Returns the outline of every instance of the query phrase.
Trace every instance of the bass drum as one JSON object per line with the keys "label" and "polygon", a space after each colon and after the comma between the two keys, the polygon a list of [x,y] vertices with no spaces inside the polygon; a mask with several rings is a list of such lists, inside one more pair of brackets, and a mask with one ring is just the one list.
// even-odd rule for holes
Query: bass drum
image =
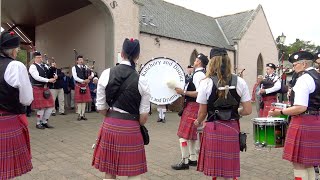
{"label": "bass drum", "polygon": [[184,89],[185,81],[185,76],[184,72],[182,68],[176,61],[169,58],[162,57],[158,57],[149,61],[144,65],[140,71],[140,76],[145,77],[148,81],[150,89],[151,95],[150,103],[151,102],[158,105],[163,105],[170,104],[177,100],[181,95],[177,94],[174,88],[179,88]]}

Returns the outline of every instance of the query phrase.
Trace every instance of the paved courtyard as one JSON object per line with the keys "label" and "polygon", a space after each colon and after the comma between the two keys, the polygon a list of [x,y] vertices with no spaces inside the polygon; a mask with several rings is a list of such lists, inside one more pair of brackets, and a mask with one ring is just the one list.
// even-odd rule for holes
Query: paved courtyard
{"label": "paved courtyard", "polygon": [[[87,114],[89,121],[76,121],[76,114],[70,112],[65,116],[58,115],[50,119],[50,123],[56,128],[52,129],[39,130],[35,128],[35,119],[34,114],[29,120],[29,124],[31,139],[33,170],[29,173],[17,179],[25,180],[34,179],[46,180],[53,179],[58,180],[71,179],[78,180],[87,179],[92,180],[99,179],[103,179],[104,174],[91,166],[92,155],[93,153],[92,144],[95,143],[96,136],[102,120],[102,116],[95,112]],[[157,123],[157,111],[150,116],[147,126],[151,137],[151,142],[146,148],[148,167],[148,172],[143,175],[143,179],[158,180],[162,179],[169,180],[181,179],[186,180],[208,180],[212,178],[206,177],[201,173],[197,172],[195,167],[192,167],[188,170],[178,171],[172,170],[170,166],[180,160],[180,150],[176,133],[180,119],[176,112],[167,113],[167,123]],[[293,179],[293,175],[290,163],[281,159],[283,148],[271,149],[271,151],[263,150],[255,150],[253,146],[252,129],[251,117],[255,117],[255,113],[250,117],[246,117],[241,120],[241,130],[251,133],[248,136],[248,148],[247,152],[241,152],[241,180],[282,180]],[[120,180],[127,179],[126,177],[118,177]]]}

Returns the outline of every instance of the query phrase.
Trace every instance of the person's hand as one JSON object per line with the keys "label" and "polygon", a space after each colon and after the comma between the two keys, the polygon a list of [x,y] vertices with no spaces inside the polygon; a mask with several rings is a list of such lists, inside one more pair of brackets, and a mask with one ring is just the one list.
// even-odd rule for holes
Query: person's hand
{"label": "person's hand", "polygon": [[176,93],[179,94],[183,95],[184,93],[184,91],[180,88],[175,88]]}
{"label": "person's hand", "polygon": [[261,94],[261,95],[266,93],[265,89],[260,89],[259,94]]}
{"label": "person's hand", "polygon": [[54,78],[50,78],[48,82],[53,83],[57,82],[56,81],[56,79]]}
{"label": "person's hand", "polygon": [[281,110],[277,109],[270,109],[269,113],[268,111],[268,116],[276,117],[281,115],[281,111],[280,113]]}
{"label": "person's hand", "polygon": [[98,110],[98,112],[104,116],[108,115],[107,114],[107,109],[103,109],[105,110]]}
{"label": "person's hand", "polygon": [[54,79],[58,79],[58,76],[54,73],[53,79],[54,77]]}
{"label": "person's hand", "polygon": [[93,76],[89,76],[88,78],[89,80],[93,79]]}
{"label": "person's hand", "polygon": [[83,81],[84,83],[88,84],[90,81],[91,80],[87,79]]}
{"label": "person's hand", "polygon": [[202,124],[197,120],[195,120],[194,123],[195,126],[198,127]]}
{"label": "person's hand", "polygon": [[96,93],[97,92],[97,88],[96,90],[95,88],[93,92]]}

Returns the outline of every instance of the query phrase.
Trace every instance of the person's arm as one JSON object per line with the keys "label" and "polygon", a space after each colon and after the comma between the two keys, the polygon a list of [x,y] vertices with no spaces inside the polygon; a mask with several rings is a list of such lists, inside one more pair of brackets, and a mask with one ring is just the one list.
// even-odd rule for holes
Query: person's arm
{"label": "person's arm", "polygon": [[139,82],[138,86],[139,92],[141,96],[141,100],[139,108],[140,116],[140,117],[139,121],[141,125],[143,125],[147,122],[148,118],[148,116],[150,109],[150,101],[149,101],[151,97],[149,85],[147,79],[142,76],[139,77]]}
{"label": "person's arm", "polygon": [[106,94],[105,90],[108,84],[109,79],[110,69],[107,69],[106,71],[105,69],[101,75],[100,79],[98,80],[97,89],[96,106],[98,111],[105,116],[108,108],[108,105],[106,101]]}
{"label": "person's arm", "polygon": [[250,115],[252,112],[252,107],[250,93],[247,83],[242,78],[238,77],[237,78],[237,92],[240,96],[241,97],[240,101],[242,108],[239,109],[238,114],[242,116]]}
{"label": "person's arm", "polygon": [[5,81],[11,86],[19,89],[19,97],[20,103],[27,106],[30,105],[33,100],[33,92],[31,84],[29,78],[27,70],[25,66],[25,65],[18,61],[11,61],[8,66],[6,70],[4,76]]}
{"label": "person's arm", "polygon": [[80,83],[84,83],[84,80],[79,78],[77,75],[76,71],[76,67],[74,67],[76,66],[72,67],[72,75],[75,81]]}
{"label": "person's arm", "polygon": [[29,69],[29,72],[32,77],[37,81],[41,82],[45,82],[46,83],[50,81],[48,80],[50,79],[46,78],[40,76],[36,66],[33,64],[32,64]]}
{"label": "person's arm", "polygon": [[[279,91],[281,88],[281,81],[278,79],[275,81],[277,82],[275,82],[273,87],[266,89],[265,88],[265,93],[268,94]],[[279,77],[275,77],[277,78],[278,78]]]}

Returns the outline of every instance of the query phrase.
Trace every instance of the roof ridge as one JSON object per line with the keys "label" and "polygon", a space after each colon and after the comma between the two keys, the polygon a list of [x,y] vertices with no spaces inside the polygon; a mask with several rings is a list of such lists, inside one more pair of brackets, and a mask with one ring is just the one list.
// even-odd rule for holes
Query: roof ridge
{"label": "roof ridge", "polygon": [[214,17],[215,19],[219,18],[223,18],[224,17],[237,15],[250,12],[251,11],[255,11],[255,9],[250,9],[252,10],[248,10],[240,12],[239,12],[232,14],[225,15],[216,17]]}

